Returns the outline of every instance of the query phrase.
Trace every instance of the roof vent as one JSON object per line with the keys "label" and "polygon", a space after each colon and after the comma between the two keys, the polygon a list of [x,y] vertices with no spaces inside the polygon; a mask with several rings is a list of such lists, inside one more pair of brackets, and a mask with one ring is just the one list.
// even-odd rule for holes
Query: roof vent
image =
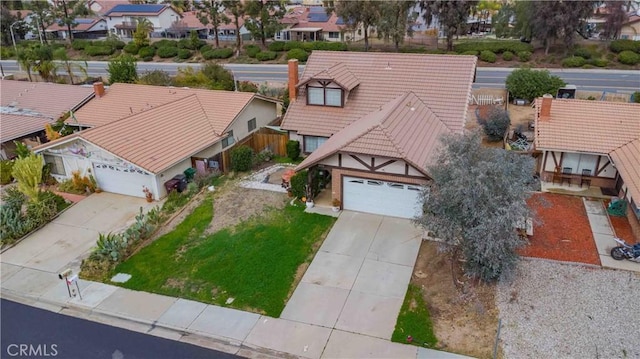
{"label": "roof vent", "polygon": [[392,69],[390,65],[390,62],[388,62],[386,67],[384,68],[387,70],[391,70]]}

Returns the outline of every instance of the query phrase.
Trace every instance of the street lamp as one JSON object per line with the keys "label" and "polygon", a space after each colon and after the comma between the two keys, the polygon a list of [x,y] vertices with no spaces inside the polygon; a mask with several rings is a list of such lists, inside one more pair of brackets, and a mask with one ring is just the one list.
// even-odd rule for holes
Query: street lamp
{"label": "street lamp", "polygon": [[13,45],[14,49],[14,50],[17,56],[17,48],[15,40],[14,32],[13,31],[13,27],[14,25],[22,22],[22,20],[20,20],[15,22],[10,25],[10,31]]}

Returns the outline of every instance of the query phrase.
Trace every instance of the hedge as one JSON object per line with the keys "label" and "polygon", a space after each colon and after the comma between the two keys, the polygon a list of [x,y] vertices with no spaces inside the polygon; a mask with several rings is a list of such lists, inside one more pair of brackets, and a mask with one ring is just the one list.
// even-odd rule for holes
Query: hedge
{"label": "hedge", "polygon": [[468,51],[461,53],[463,55],[469,55],[478,56],[479,52],[475,50],[472,50]]}
{"label": "hedge", "polygon": [[141,58],[153,57],[155,54],[156,50],[154,47],[148,46],[147,47],[143,47],[139,49],[138,54]]}
{"label": "hedge", "polygon": [[483,50],[485,51],[481,51],[480,55],[480,59],[485,62],[492,63],[494,63],[497,59],[497,57],[495,53],[491,51],[487,50]]}
{"label": "hedge", "polygon": [[508,41],[471,41],[458,44],[454,46],[454,50],[458,53],[462,53],[474,50],[479,52],[484,51],[491,51],[494,53],[502,53],[506,51],[509,51],[513,53],[518,53],[524,51],[533,52],[533,45],[517,41],[506,40]]}
{"label": "hedge", "polygon": [[178,57],[181,59],[187,59],[191,57],[192,56],[192,52],[190,50],[186,49],[179,49],[178,52]]}
{"label": "hedge", "polygon": [[595,59],[592,59],[588,60],[588,64],[590,64],[597,67],[606,67],[608,64],[608,60],[599,58]]}
{"label": "hedge", "polygon": [[199,50],[203,55],[206,51],[207,52],[213,51],[213,47],[210,46],[212,45],[205,45],[201,47],[200,46]]}
{"label": "hedge", "polygon": [[253,149],[245,145],[244,145],[233,148],[230,153],[231,164],[232,170],[240,172],[247,171],[251,169],[254,153]]}
{"label": "hedge", "polygon": [[90,41],[81,39],[77,39],[72,41],[72,48],[75,50],[83,50],[87,47],[85,46],[91,45]]}
{"label": "hedge", "polygon": [[277,52],[279,51],[283,51],[286,43],[283,41],[274,41],[268,45],[268,50],[271,51]]}
{"label": "hedge", "polygon": [[532,53],[529,51],[520,51],[522,52],[518,52],[517,55],[520,61],[522,62],[526,62],[530,60],[531,58]]}
{"label": "hedge", "polygon": [[580,67],[584,66],[587,62],[585,58],[577,56],[573,56],[571,57],[565,58],[562,62],[562,66],[565,67],[573,68]]}
{"label": "hedge", "polygon": [[304,170],[297,173],[290,178],[290,185],[291,191],[296,198],[301,198],[306,196],[306,190],[308,171]]}
{"label": "hedge", "polygon": [[284,44],[284,48],[282,48],[286,51],[288,51],[292,49],[302,49],[303,47],[303,42],[299,41],[289,41]]}
{"label": "hedge", "polygon": [[104,44],[113,48],[119,50],[123,49],[126,45],[127,44],[123,41],[115,39],[109,39],[104,41]]}
{"label": "hedge", "polygon": [[313,46],[312,50],[317,50],[338,51],[348,51],[346,43],[340,42],[339,42],[317,41],[319,42],[310,42]]}
{"label": "hedge", "polygon": [[305,50],[301,49],[292,49],[287,52],[287,59],[297,59],[302,62],[305,62],[308,58],[309,55]]}
{"label": "hedge", "polygon": [[262,51],[257,54],[256,55],[256,59],[262,61],[275,60],[278,55],[276,52],[272,51]]}
{"label": "hedge", "polygon": [[630,65],[635,65],[639,63],[640,63],[640,54],[634,52],[632,51],[627,50],[620,52],[618,56],[618,61],[623,64]]}
{"label": "hedge", "polygon": [[505,51],[502,55],[503,60],[507,61],[511,61],[513,58],[514,54],[510,51]]}
{"label": "hedge", "polygon": [[232,56],[234,51],[230,48],[222,48],[218,49],[207,51],[202,54],[203,56],[206,60],[215,59],[224,59],[228,58]]}
{"label": "hedge", "polygon": [[640,53],[640,41],[636,41],[628,39],[622,39],[618,40],[613,40],[610,44],[610,50],[616,53],[620,53],[624,51],[632,51]]}
{"label": "hedge", "polygon": [[574,50],[573,55],[575,56],[584,58],[586,60],[590,59],[592,55],[590,51],[588,49],[584,48],[578,48]]}
{"label": "hedge", "polygon": [[159,41],[158,41],[151,44],[151,46],[156,47],[154,48],[159,49],[163,47],[178,47],[178,42],[173,40],[164,39]]}
{"label": "hedge", "polygon": [[110,55],[114,53],[114,49],[112,47],[108,46],[99,46],[87,45],[84,50],[87,55],[92,56],[105,56]]}
{"label": "hedge", "polygon": [[245,46],[246,55],[252,58],[255,58],[256,56],[261,50],[259,46],[252,44]]}
{"label": "hedge", "polygon": [[195,44],[190,40],[192,39],[182,39],[177,42],[177,47],[181,49],[186,49],[195,50],[205,45],[207,43],[203,40],[198,40],[197,44]]}
{"label": "hedge", "polygon": [[157,55],[161,58],[169,58],[174,57],[178,55],[178,48],[176,47],[159,47],[157,51]]}
{"label": "hedge", "polygon": [[134,42],[130,42],[123,48],[124,52],[134,55],[138,54],[139,48]]}

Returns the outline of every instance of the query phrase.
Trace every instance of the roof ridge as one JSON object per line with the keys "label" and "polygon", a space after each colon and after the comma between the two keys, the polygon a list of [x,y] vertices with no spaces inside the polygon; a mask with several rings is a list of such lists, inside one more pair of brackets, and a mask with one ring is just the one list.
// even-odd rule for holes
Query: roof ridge
{"label": "roof ridge", "polygon": [[191,95],[195,96],[196,100],[200,106],[201,109],[207,121],[207,123],[211,129],[214,134],[220,137],[222,137],[222,134],[218,134],[215,129],[213,125],[212,121],[209,117],[206,110],[205,111],[204,106],[195,92]]}

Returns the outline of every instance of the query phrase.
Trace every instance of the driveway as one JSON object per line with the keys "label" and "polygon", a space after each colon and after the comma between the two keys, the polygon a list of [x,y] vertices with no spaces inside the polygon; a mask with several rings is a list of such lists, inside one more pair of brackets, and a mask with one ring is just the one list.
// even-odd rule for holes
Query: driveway
{"label": "driveway", "polygon": [[421,242],[421,233],[409,220],[355,212],[344,211],[339,217],[302,279],[282,313],[281,318],[389,340],[393,332],[400,309],[410,280]]}
{"label": "driveway", "polygon": [[67,267],[78,268],[82,259],[86,256],[95,245],[99,233],[115,232],[123,229],[133,222],[141,207],[146,211],[160,202],[147,203],[145,199],[103,192],[93,194],[72,206],[61,215],[51,222],[2,254],[1,258],[3,270],[13,267],[12,270],[19,270],[19,266],[46,272],[57,273]]}

